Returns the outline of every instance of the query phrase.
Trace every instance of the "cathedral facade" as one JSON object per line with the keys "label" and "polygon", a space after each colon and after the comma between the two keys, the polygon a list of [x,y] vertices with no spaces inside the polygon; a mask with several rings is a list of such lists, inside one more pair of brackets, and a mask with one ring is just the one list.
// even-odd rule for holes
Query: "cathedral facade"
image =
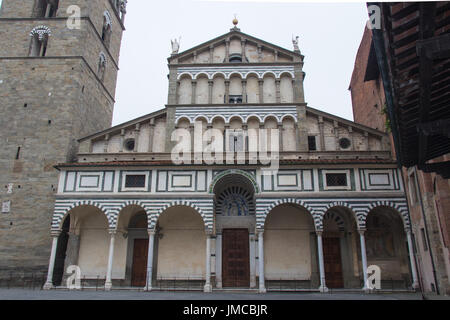
{"label": "cathedral facade", "polygon": [[304,59],[298,45],[298,38],[293,40],[294,50],[288,50],[243,33],[236,25],[228,33],[180,53],[177,40],[172,42],[173,51],[169,59],[169,93],[167,105],[161,110],[81,139],[76,162],[58,163],[59,179],[51,230],[53,241],[46,289],[60,285],[63,273],[71,265],[78,266],[84,279],[104,279],[106,290],[118,285],[151,290],[167,280],[184,288],[199,282],[205,292],[223,288],[246,288],[265,292],[278,287],[326,291],[330,288],[371,289],[368,279],[372,266],[380,270],[381,290],[387,283],[394,288],[410,289],[418,287],[410,222],[401,174],[391,156],[389,140],[385,133],[308,107],[303,97]]}
{"label": "cathedral facade", "polygon": [[[71,1],[59,0],[28,1],[4,0],[0,17],[5,45],[0,48],[0,91],[4,116],[2,136],[8,137],[2,159],[1,177],[3,186],[0,244],[2,248],[2,270],[26,266],[33,270],[49,266],[45,289],[64,286],[69,273],[76,269],[86,286],[101,279],[107,291],[118,286],[151,290],[168,282],[179,288],[201,287],[205,292],[229,288],[244,288],[264,292],[281,288],[327,292],[329,288],[370,290],[372,270],[379,276],[381,288],[415,289],[418,284],[409,214],[401,173],[392,157],[388,136],[382,132],[306,106],[303,89],[305,74],[297,37],[292,51],[245,34],[235,25],[228,33],[180,53],[178,41],[172,41],[172,53],[169,59],[168,105],[158,111],[111,128],[120,45],[126,10],[126,0]],[[68,19],[78,7],[80,16],[73,29],[69,28]]]}

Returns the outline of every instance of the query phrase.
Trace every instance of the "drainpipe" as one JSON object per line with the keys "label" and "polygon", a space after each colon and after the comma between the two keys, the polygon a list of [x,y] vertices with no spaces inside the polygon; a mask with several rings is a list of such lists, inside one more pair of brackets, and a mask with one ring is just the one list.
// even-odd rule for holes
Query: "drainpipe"
{"label": "drainpipe", "polygon": [[422,192],[420,186],[419,182],[418,184],[417,168],[414,168],[415,183],[418,189],[419,193],[419,201],[421,208],[422,217],[423,219],[426,232],[425,234],[429,249],[429,253],[431,261],[432,267],[433,276],[435,284],[437,294],[440,295],[439,285],[437,280],[436,271],[433,254],[432,251],[432,245],[429,238],[428,226],[427,224],[425,212],[423,203],[422,198]]}

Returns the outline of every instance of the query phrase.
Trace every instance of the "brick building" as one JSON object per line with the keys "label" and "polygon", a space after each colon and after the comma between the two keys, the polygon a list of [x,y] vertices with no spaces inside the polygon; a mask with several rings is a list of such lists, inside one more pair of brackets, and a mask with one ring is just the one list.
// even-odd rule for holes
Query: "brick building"
{"label": "brick building", "polygon": [[[403,173],[415,239],[415,247],[421,285],[424,291],[445,294],[450,294],[449,276],[450,272],[449,247],[450,243],[450,182],[448,174],[449,163],[448,134],[444,130],[427,136],[429,149],[437,150],[429,156],[427,164],[407,160],[424,152],[420,141],[414,135],[425,121],[414,116],[414,108],[418,109],[427,104],[426,88],[432,85],[432,105],[428,108],[429,121],[434,128],[442,128],[441,121],[448,121],[449,117],[448,111],[450,107],[442,94],[446,82],[437,82],[448,75],[448,55],[444,45],[435,47],[439,41],[449,44],[448,38],[450,6],[448,2],[428,4],[407,3],[389,4],[377,4],[381,14],[381,30],[366,28],[357,55],[350,87],[355,122],[394,133],[390,135],[393,146],[393,153],[396,154]],[[431,75],[428,81],[423,80],[424,68],[419,54],[422,43],[432,42],[433,48],[442,48],[439,59],[435,59],[425,70],[431,70]],[[381,67],[386,60],[389,65],[385,70]],[[377,42],[372,38],[375,32],[379,37]],[[393,113],[389,114],[389,103],[392,107]],[[427,27],[429,31],[428,35],[423,34]],[[409,113],[401,111],[409,107]],[[386,96],[393,98],[387,101]]]}

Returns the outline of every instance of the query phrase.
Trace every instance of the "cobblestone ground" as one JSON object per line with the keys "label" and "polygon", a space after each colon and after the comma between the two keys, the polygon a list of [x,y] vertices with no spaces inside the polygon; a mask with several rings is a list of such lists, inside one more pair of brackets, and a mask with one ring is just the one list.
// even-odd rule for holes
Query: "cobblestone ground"
{"label": "cobblestone ground", "polygon": [[0,300],[228,300],[232,301],[247,300],[422,300],[422,294],[406,293],[364,294],[362,293],[334,293],[330,294],[312,293],[269,293],[265,294],[245,293],[234,293],[218,292],[210,294],[206,294],[198,292],[157,292],[117,291],[106,292],[102,291],[75,291],[55,290],[49,291],[18,289],[0,289]]}

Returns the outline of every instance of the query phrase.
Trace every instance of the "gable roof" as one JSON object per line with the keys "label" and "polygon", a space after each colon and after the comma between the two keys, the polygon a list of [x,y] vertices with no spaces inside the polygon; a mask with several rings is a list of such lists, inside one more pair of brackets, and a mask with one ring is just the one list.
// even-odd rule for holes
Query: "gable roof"
{"label": "gable roof", "polygon": [[208,41],[184,51],[174,55],[168,58],[169,63],[174,59],[178,59],[186,57],[190,55],[196,51],[200,51],[209,50],[209,46],[216,43],[220,43],[225,40],[229,38],[236,37],[242,38],[251,42],[262,45],[264,47],[273,49],[278,51],[293,58],[298,57],[302,59],[305,57],[301,53],[292,51],[279,46],[260,39],[244,33],[237,28],[232,28],[229,32]]}

